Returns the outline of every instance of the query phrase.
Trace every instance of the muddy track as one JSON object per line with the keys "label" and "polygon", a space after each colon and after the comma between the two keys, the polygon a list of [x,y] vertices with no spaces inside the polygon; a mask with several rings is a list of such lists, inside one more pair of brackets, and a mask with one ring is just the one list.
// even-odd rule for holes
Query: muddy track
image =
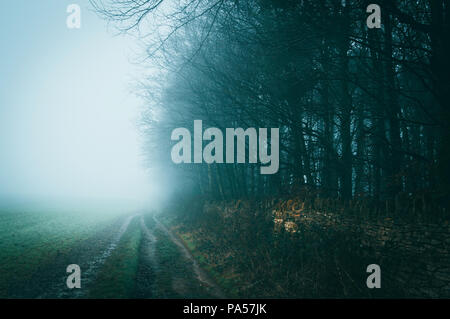
{"label": "muddy track", "polygon": [[[177,235],[173,233],[154,216],[150,226],[146,225],[144,215],[136,214],[126,217],[116,224],[115,228],[111,228],[108,238],[103,245],[103,249],[99,247],[98,252],[94,255],[87,250],[85,246],[81,246],[76,249],[89,253],[78,255],[77,263],[81,266],[81,289],[68,289],[66,285],[67,273],[60,273],[64,276],[60,278],[55,277],[50,287],[36,298],[88,298],[90,290],[103,266],[116,249],[120,241],[134,218],[139,218],[142,235],[139,251],[139,263],[136,275],[136,290],[129,298],[226,298],[220,288],[201,267]],[[169,242],[172,248],[172,255],[166,255]],[[107,234],[99,234],[100,238]],[[85,245],[93,245],[91,241]],[[62,264],[67,265],[67,260]]]}
{"label": "muddy track", "polygon": [[221,289],[199,265],[195,258],[194,258],[190,252],[179,237],[175,234],[174,234],[153,215],[153,219],[155,222],[157,227],[165,233],[170,239],[178,248],[186,260],[192,263],[192,269],[195,274],[195,278],[202,284],[213,297],[220,298],[225,298],[225,296]]}

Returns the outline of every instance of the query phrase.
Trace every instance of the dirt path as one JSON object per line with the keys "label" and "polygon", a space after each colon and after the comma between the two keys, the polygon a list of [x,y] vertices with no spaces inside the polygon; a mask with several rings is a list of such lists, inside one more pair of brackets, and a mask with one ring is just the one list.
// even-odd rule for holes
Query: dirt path
{"label": "dirt path", "polygon": [[186,259],[192,263],[192,267],[195,274],[196,279],[202,283],[214,297],[219,298],[226,298],[219,286],[217,286],[204,270],[202,270],[198,263],[192,255],[179,238],[175,235],[153,215],[153,218],[156,224],[163,232],[167,234],[171,241],[178,247],[180,251]]}
{"label": "dirt path", "polygon": [[[79,264],[81,268],[81,289],[68,289],[66,285],[67,273],[60,273],[64,276],[58,279],[57,274],[52,282],[50,288],[36,298],[85,298],[89,297],[89,292],[108,258],[113,254],[134,218],[139,218],[142,235],[139,250],[139,261],[135,281],[135,291],[129,298],[225,298],[220,288],[199,265],[196,260],[178,237],[174,234],[153,215],[135,214],[125,217],[122,221],[118,221],[117,225],[109,230],[109,235],[102,245],[103,249],[99,247],[93,255],[88,246],[92,246],[92,241],[88,242],[76,249],[81,252],[74,258],[77,262],[66,260],[56,267],[65,269],[67,262]],[[106,234],[99,234],[104,239]]]}

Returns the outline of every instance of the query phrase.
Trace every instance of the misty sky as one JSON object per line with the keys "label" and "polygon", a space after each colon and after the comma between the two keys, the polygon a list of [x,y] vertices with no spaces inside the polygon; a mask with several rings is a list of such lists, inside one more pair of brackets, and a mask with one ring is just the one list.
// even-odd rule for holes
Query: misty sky
{"label": "misty sky", "polygon": [[[141,199],[147,196],[152,187],[149,177],[142,165],[142,152],[136,125],[142,101],[135,96],[132,89],[133,80],[139,76],[138,68],[129,62],[133,55],[134,40],[123,36],[115,36],[115,30],[93,13],[87,0],[36,0],[1,1],[0,36],[2,40],[0,59],[0,198],[26,199],[30,198]],[[66,24],[66,6],[72,3],[80,4],[82,11],[82,29],[67,29]]]}

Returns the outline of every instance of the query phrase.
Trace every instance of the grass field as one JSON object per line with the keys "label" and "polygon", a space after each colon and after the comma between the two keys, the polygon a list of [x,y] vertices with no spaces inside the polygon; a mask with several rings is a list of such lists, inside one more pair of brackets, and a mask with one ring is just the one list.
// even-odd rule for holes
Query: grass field
{"label": "grass field", "polygon": [[66,274],[66,268],[68,264],[75,263],[83,267],[88,261],[90,257],[99,254],[110,240],[111,233],[118,225],[120,217],[118,214],[106,214],[70,212],[8,212],[2,211],[0,215],[0,297],[4,298],[19,297],[35,298],[51,292],[59,284],[65,284],[61,280]]}

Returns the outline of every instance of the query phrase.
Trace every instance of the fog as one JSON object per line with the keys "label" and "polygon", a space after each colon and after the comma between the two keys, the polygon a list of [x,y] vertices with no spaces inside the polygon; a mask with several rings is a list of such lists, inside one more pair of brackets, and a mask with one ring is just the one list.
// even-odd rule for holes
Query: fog
{"label": "fog", "polygon": [[153,183],[157,178],[146,170],[143,164],[142,146],[137,127],[138,120],[143,101],[134,95],[132,83],[143,72],[131,62],[135,41],[132,37],[115,35],[114,30],[92,12],[87,1],[75,1],[81,8],[81,29],[68,29],[66,25],[66,7],[70,2],[53,0],[27,1],[22,0],[2,3],[0,35],[3,41],[0,62],[0,80],[0,205],[62,206],[106,203],[130,208],[145,205],[161,195],[156,192],[162,187]]}

